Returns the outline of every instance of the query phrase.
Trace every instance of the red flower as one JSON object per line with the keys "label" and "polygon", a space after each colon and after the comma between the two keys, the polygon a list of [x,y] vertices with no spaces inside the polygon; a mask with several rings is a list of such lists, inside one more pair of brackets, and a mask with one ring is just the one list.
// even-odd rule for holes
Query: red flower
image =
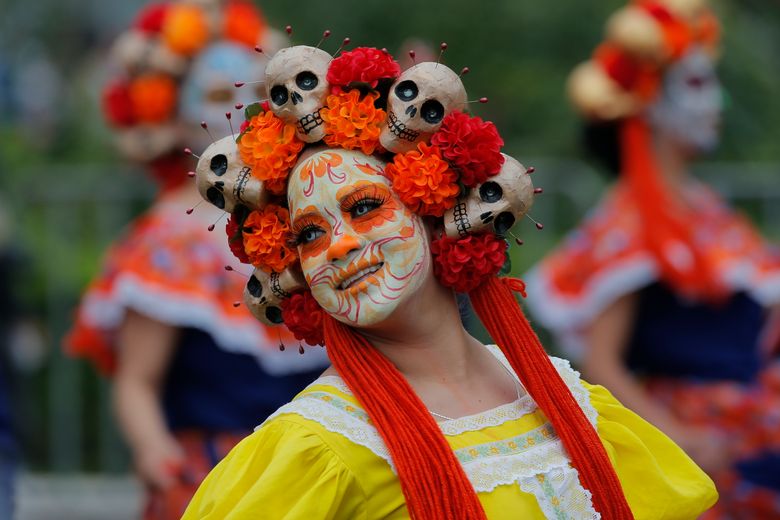
{"label": "red flower", "polygon": [[244,246],[241,225],[236,215],[230,215],[226,224],[226,232],[230,249],[234,256],[242,263],[247,264],[251,264],[251,261],[245,251]]}
{"label": "red flower", "polygon": [[169,7],[168,3],[157,3],[153,4],[150,4],[140,11],[135,20],[134,27],[144,32],[151,33],[159,33],[162,29],[163,23]]}
{"label": "red flower", "polygon": [[119,127],[124,127],[133,125],[136,121],[136,117],[133,110],[133,104],[130,95],[129,89],[127,84],[121,81],[116,81],[107,85],[104,89],[102,95],[102,107],[106,118],[111,125]]}
{"label": "red flower", "polygon": [[443,155],[461,174],[460,182],[469,187],[473,187],[484,182],[489,177],[498,174],[504,161],[500,151],[504,143],[493,123],[484,121],[478,117],[473,117],[459,111],[454,111],[444,118],[441,128],[431,137],[431,144],[439,147]]}
{"label": "red flower", "polygon": [[281,303],[282,313],[283,320],[288,329],[292,332],[296,339],[304,341],[310,345],[320,345],[324,344],[323,328],[323,310],[319,305],[312,295],[310,291],[297,292]]}
{"label": "red flower", "polygon": [[445,286],[453,288],[456,292],[467,293],[476,288],[488,278],[497,274],[505,263],[506,257],[507,243],[496,235],[489,232],[485,233],[470,235],[464,238],[456,239],[444,236],[432,242],[431,249],[434,260],[434,272],[438,280]]}
{"label": "red flower", "polygon": [[368,84],[371,88],[375,88],[381,79],[393,79],[400,75],[400,67],[390,54],[386,51],[370,47],[360,47],[350,51],[343,52],[339,57],[332,60],[327,73],[327,80],[332,88],[332,92],[337,94],[341,92],[342,87],[346,87],[353,83],[361,83]]}

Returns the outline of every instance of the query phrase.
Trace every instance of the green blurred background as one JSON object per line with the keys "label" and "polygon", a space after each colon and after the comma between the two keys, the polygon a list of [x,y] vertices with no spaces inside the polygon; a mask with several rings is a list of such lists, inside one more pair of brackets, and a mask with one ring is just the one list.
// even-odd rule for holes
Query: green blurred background
{"label": "green blurred background", "polygon": [[[115,434],[107,407],[108,387],[85,364],[62,356],[59,343],[81,290],[98,267],[101,252],[123,225],[150,202],[153,188],[133,167],[121,162],[112,150],[110,132],[102,120],[97,101],[107,65],[105,59],[113,37],[128,25],[142,0],[4,0],[0,6],[0,201],[5,211],[2,239],[20,261],[16,280],[26,326],[7,350],[13,376],[17,423],[28,469],[46,472],[127,472],[127,458]],[[340,2],[268,1],[262,5],[269,24],[280,29],[291,23],[294,43],[316,44],[325,28],[334,34],[323,46],[332,53],[346,35],[357,45],[385,47],[394,53],[408,37],[422,38],[438,50],[439,41],[449,43],[443,60],[454,69],[471,68],[464,80],[471,99],[488,96],[490,103],[472,105],[475,113],[496,123],[506,142],[506,152],[537,168],[534,181],[548,194],[537,201],[533,214],[547,225],[542,233],[526,222],[519,230],[527,245],[513,249],[515,274],[520,274],[543,255],[595,200],[605,180],[582,159],[577,143],[580,123],[565,101],[564,80],[573,66],[586,58],[600,39],[605,18],[624,2],[613,0],[584,0],[412,1],[345,0]],[[724,49],[719,70],[729,94],[721,148],[698,167],[700,174],[751,215],[769,236],[780,239],[780,146],[780,1],[720,1],[713,4],[724,24]]]}

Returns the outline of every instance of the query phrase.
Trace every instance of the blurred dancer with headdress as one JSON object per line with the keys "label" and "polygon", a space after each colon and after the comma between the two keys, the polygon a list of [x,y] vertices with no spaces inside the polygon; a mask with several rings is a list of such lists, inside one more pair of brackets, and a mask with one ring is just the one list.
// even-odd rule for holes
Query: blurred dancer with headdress
{"label": "blurred dancer with headdress", "polygon": [[134,222],[110,249],[101,272],[84,295],[74,327],[66,341],[70,353],[92,359],[101,371],[113,376],[116,415],[131,449],[136,470],[149,491],[145,518],[179,518],[200,481],[240,438],[312,380],[326,357],[320,348],[303,357],[293,336],[264,327],[238,301],[249,275],[225,270],[225,265],[238,264],[225,239],[225,232],[234,233],[234,222],[224,223],[225,212],[209,205],[196,206],[201,197],[188,173],[195,161],[181,151],[187,145],[197,149],[210,143],[209,133],[200,128],[202,120],[213,136],[232,132],[226,114],[259,97],[259,85],[249,82],[238,90],[233,83],[261,78],[275,37],[254,5],[242,0],[214,1],[177,1],[153,4],[142,10],[128,31],[120,37],[113,52],[122,70],[104,89],[103,109],[116,134],[119,149],[126,157],[143,165],[159,184],[159,194],[151,208]]}
{"label": "blurred dancer with headdress", "polygon": [[585,374],[610,388],[627,405],[664,430],[715,477],[722,495],[719,511],[734,518],[777,518],[780,514],[780,368],[778,361],[777,307],[780,300],[780,252],[768,246],[745,218],[730,210],[713,191],[689,174],[690,161],[717,146],[723,94],[715,69],[720,25],[703,0],[636,0],[614,14],[607,25],[606,38],[589,61],[576,68],[570,77],[570,98],[586,120],[585,141],[590,150],[621,176],[585,221],[571,234],[560,248],[541,262],[528,277],[529,304],[538,321],[552,330],[573,355],[580,355]]}

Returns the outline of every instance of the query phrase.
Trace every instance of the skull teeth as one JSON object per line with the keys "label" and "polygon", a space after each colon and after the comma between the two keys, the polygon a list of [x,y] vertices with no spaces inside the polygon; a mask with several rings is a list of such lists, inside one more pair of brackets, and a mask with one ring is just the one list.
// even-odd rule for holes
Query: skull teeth
{"label": "skull teeth", "polygon": [[299,119],[297,126],[299,133],[308,134],[313,130],[319,126],[323,124],[323,120],[320,114],[321,109],[318,110]]}
{"label": "skull teeth", "polygon": [[245,189],[251,173],[251,169],[248,167],[244,167],[239,173],[235,184],[233,188],[233,194],[235,198],[239,201],[243,202],[243,194]]}
{"label": "skull teeth", "polygon": [[391,110],[388,115],[389,128],[392,134],[401,139],[413,142],[419,137],[420,133],[416,131],[407,128],[405,124],[399,121],[396,115]]}
{"label": "skull teeth", "polygon": [[471,225],[468,219],[467,208],[466,203],[460,202],[462,203],[457,203],[453,209],[453,219],[460,237],[465,237],[468,235]]}
{"label": "skull teeth", "polygon": [[285,291],[281,286],[279,274],[274,272],[270,276],[270,287],[271,291],[279,300],[283,300],[288,298],[292,295]]}

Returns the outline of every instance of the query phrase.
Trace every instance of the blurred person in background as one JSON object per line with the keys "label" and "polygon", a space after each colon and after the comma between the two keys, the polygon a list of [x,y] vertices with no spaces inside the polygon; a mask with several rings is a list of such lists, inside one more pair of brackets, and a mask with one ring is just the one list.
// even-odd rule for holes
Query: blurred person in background
{"label": "blurred person in background", "polygon": [[617,11],[607,24],[606,41],[597,48],[591,60],[574,69],[568,88],[574,105],[586,119],[585,142],[590,152],[621,176],[588,217],[559,248],[533,269],[528,278],[529,306],[539,321],[557,335],[562,345],[580,357],[585,376],[610,388],[622,402],[665,431],[716,479],[722,498],[712,517],[745,518],[780,518],[780,368],[778,361],[777,311],[780,300],[780,252],[768,246],[745,218],[732,211],[713,191],[689,174],[690,161],[718,145],[723,93],[715,69],[720,26],[703,1],[641,0]]}
{"label": "blurred person in background", "polygon": [[[186,146],[202,150],[211,139],[198,125],[207,120],[212,135],[221,136],[232,132],[225,114],[259,98],[256,83],[237,90],[235,82],[262,78],[266,57],[253,49],[257,45],[270,53],[275,38],[254,6],[242,0],[155,3],[142,10],[130,28],[118,40],[113,53],[120,65],[115,78],[104,88],[103,111],[116,133],[119,150],[129,159],[142,164],[159,185],[159,194],[149,211],[134,221],[108,252],[104,266],[83,297],[74,326],[65,341],[69,353],[91,359],[102,372],[113,376],[115,412],[121,429],[131,449],[136,471],[148,491],[144,518],[179,518],[202,478],[243,437],[273,411],[294,396],[326,365],[322,349],[300,356],[291,335],[266,329],[239,303],[246,280],[240,272],[229,272],[224,267],[235,262],[222,231],[224,212],[208,204],[197,207],[200,196],[188,172],[195,163],[181,151]],[[228,221],[227,233],[235,232]]]}

